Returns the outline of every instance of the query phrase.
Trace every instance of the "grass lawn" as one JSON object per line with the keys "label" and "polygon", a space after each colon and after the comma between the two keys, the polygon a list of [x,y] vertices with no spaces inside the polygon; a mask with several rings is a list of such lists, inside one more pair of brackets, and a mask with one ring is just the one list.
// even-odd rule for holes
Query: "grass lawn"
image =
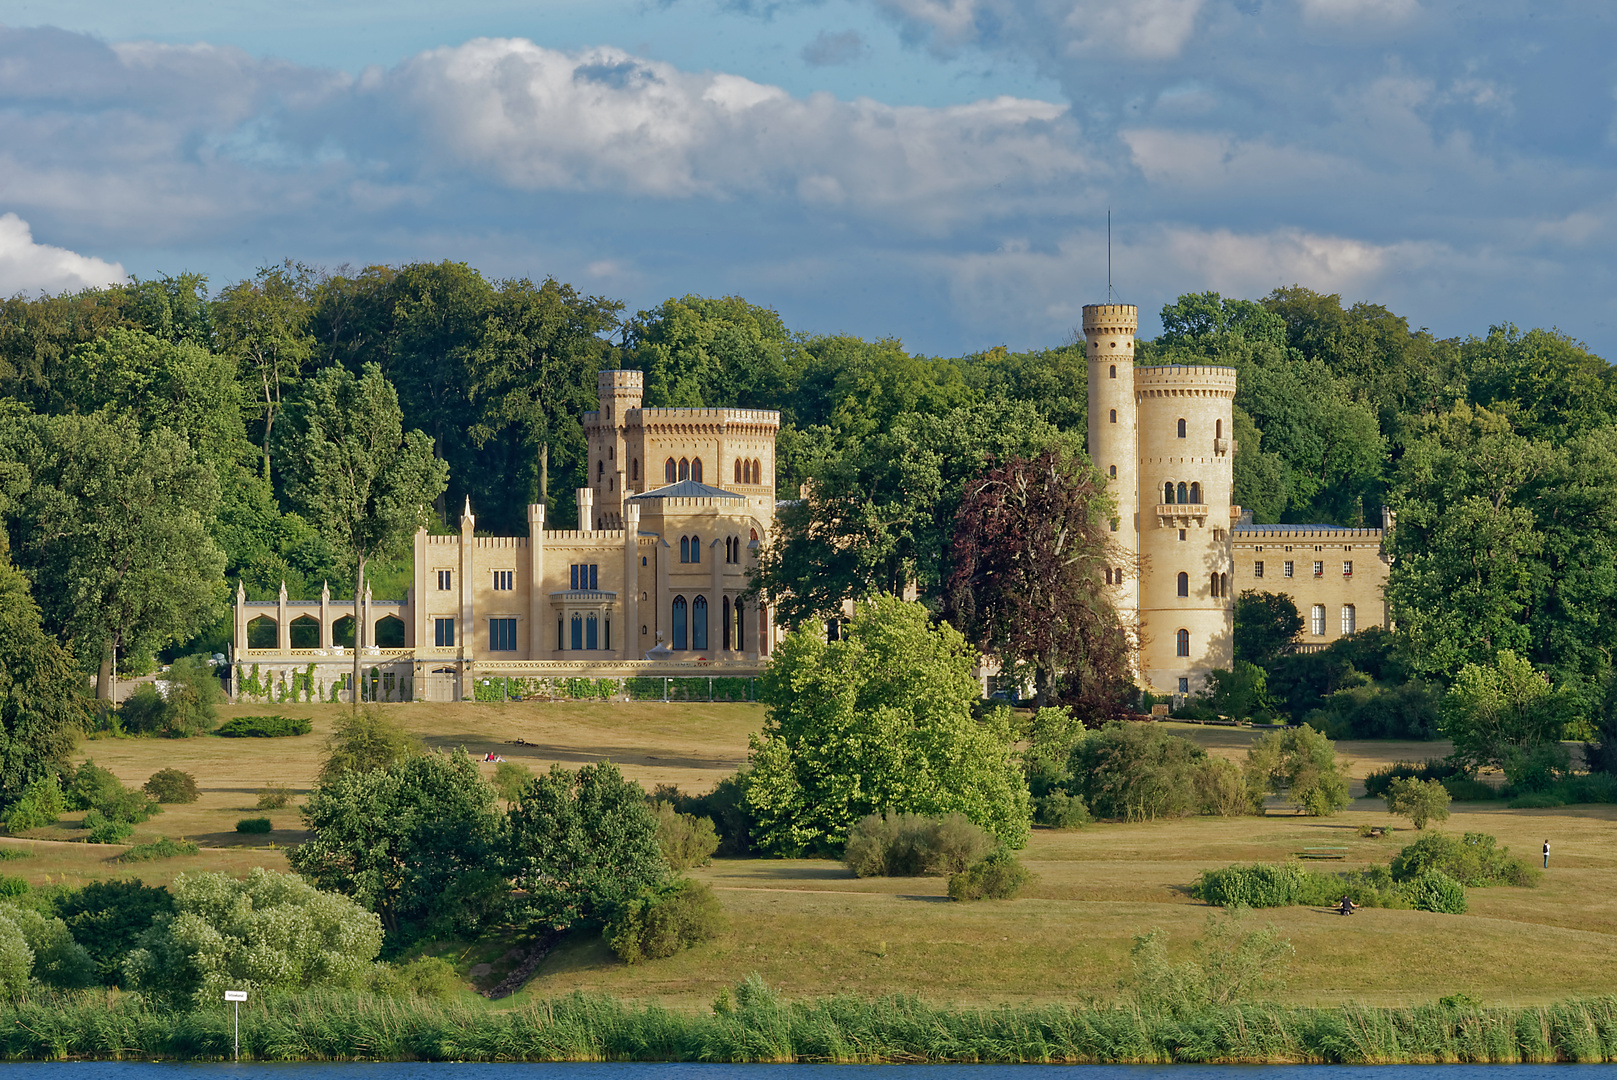
{"label": "grass lawn", "polygon": [[[516,1001],[585,989],[697,1007],[753,971],[788,994],[916,992],[937,1000],[972,1002],[1112,999],[1125,975],[1133,936],[1159,926],[1185,951],[1212,910],[1185,895],[1199,870],[1240,861],[1288,859],[1307,846],[1344,845],[1349,859],[1321,870],[1384,863],[1416,834],[1406,828],[1382,841],[1357,837],[1359,823],[1393,824],[1379,800],[1361,799],[1335,818],[1194,819],[1150,824],[1097,824],[1075,831],[1037,830],[1023,857],[1038,879],[1018,901],[971,904],[949,903],[942,879],[854,879],[837,863],[807,860],[722,860],[692,873],[716,887],[733,925],[721,939],[667,960],[631,967],[618,963],[596,937],[578,935],[560,947]],[[1609,992],[1617,952],[1617,806],[1514,811],[1484,803],[1456,804],[1447,831],[1488,831],[1518,854],[1534,857],[1545,837],[1554,844],[1554,864],[1539,888],[1469,890],[1469,915],[1364,910],[1349,919],[1307,907],[1253,912],[1253,923],[1274,922],[1297,948],[1287,995],[1300,1002],[1409,1003],[1463,990],[1489,1002],[1526,1003]],[[253,815],[256,791],[270,781],[308,792],[318,768],[322,743],[340,706],[298,704],[277,711],[312,718],[314,734],[283,739],[98,740],[79,749],[133,786],[167,765],[196,774],[203,798],[136,827],[136,842],[161,834],[197,839],[204,849],[195,856],[124,866],[112,860],[124,849],[75,843],[77,813],[49,828],[0,842],[29,856],[0,863],[0,871],[36,881],[80,882],[125,874],[163,883],[182,870],[285,868],[284,847],[301,840],[295,808],[269,813],[276,829],[265,837],[236,834],[235,820]],[[463,746],[478,757],[490,751],[538,769],[610,758],[648,787],[667,782],[700,793],[745,760],[748,735],[762,723],[762,708],[746,704],[417,704],[389,710],[432,746]],[[1446,743],[1338,743],[1355,779],[1393,760],[1443,756]],[[1170,727],[1220,755],[1239,758],[1255,734],[1249,730],[1174,724]],[[463,971],[487,962],[498,973],[508,941],[450,949]],[[276,711],[263,705],[223,709],[226,717]]]}

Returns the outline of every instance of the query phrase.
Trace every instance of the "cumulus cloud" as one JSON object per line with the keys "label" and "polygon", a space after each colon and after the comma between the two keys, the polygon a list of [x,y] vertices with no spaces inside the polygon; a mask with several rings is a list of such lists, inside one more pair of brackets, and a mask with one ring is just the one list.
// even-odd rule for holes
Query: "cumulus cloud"
{"label": "cumulus cloud", "polygon": [[836,33],[821,31],[801,52],[802,60],[810,66],[821,67],[851,64],[861,58],[867,52],[867,46],[862,36],[855,31],[849,30]]}
{"label": "cumulus cloud", "polygon": [[29,224],[14,213],[0,214],[0,295],[55,293],[126,282],[128,278],[121,265],[77,253],[67,249],[35,242]]}

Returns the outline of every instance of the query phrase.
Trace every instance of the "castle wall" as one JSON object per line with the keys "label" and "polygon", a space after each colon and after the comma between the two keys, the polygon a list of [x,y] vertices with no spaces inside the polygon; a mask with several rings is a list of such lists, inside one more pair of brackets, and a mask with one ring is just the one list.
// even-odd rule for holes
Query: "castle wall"
{"label": "castle wall", "polygon": [[1390,564],[1385,556],[1385,530],[1368,528],[1354,529],[1312,525],[1243,525],[1232,532],[1232,544],[1234,596],[1247,589],[1290,596],[1304,622],[1298,646],[1306,652],[1325,647],[1345,636],[1349,626],[1355,632],[1374,626],[1392,628],[1385,596]]}

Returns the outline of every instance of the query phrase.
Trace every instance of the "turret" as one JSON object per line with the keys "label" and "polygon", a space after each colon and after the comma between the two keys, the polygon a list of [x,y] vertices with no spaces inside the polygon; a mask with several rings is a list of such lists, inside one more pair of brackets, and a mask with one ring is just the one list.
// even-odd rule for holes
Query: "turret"
{"label": "turret", "polygon": [[1138,441],[1135,394],[1134,341],[1137,324],[1137,308],[1131,304],[1086,305],[1083,309],[1083,326],[1088,364],[1088,450],[1094,466],[1106,479],[1107,489],[1115,503],[1112,538],[1124,554],[1119,565],[1111,568],[1114,601],[1126,625],[1133,625],[1138,605],[1139,568]]}

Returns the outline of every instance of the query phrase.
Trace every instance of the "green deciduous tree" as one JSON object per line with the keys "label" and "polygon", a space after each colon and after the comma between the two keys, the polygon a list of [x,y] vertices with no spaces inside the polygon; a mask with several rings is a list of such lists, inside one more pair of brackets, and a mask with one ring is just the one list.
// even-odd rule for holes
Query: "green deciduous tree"
{"label": "green deciduous tree", "polygon": [[786,374],[786,358],[798,345],[776,311],[750,304],[740,297],[709,298],[690,295],[668,300],[655,309],[640,312],[624,327],[625,365],[646,372],[646,404],[656,407],[712,407],[716,406],[765,407],[762,402],[779,397]]}
{"label": "green deciduous tree", "polygon": [[0,551],[0,814],[8,811],[30,785],[46,779],[65,767],[79,732],[87,718],[81,679],[74,670],[71,658],[41,627],[40,613],[32,599],[26,579]]}
{"label": "green deciduous tree", "polygon": [[805,627],[783,641],[761,683],[760,699],[768,706],[763,732],[751,739],[753,768],[745,797],[755,816],[753,844],[776,853],[838,850],[852,825],[866,815],[889,810],[935,816],[957,811],[1016,848],[1028,837],[1029,792],[1012,754],[1012,734],[1001,713],[978,722],[971,711],[980,693],[971,672],[977,655],[960,634],[947,624],[931,626],[926,608],[887,596],[860,603],[841,640],[829,644],[818,627]]}
{"label": "green deciduous tree", "polygon": [[1265,792],[1284,796],[1295,806],[1312,816],[1332,816],[1350,802],[1347,778],[1337,760],[1334,744],[1322,734],[1305,724],[1268,733],[1254,743],[1248,753],[1246,767],[1248,792],[1259,801]]}
{"label": "green deciduous tree", "polygon": [[111,700],[114,661],[121,656],[145,657],[173,642],[188,640],[214,620],[224,601],[223,556],[207,532],[219,501],[214,471],[198,460],[184,440],[163,426],[142,433],[131,416],[103,412],[87,416],[33,417],[12,412],[0,420],[0,440],[8,457],[27,468],[31,481],[8,516],[18,566],[29,576],[47,628],[66,640],[82,660],[101,660],[99,696]]}
{"label": "green deciduous tree", "polygon": [[174,1006],[193,1006],[218,1001],[224,988],[286,993],[314,986],[362,986],[383,941],[377,916],[345,897],[323,892],[295,876],[255,867],[243,881],[222,873],[179,874],[172,885],[173,912],[161,912],[124,963],[125,974],[141,992]]}
{"label": "green deciduous tree", "polygon": [[1459,672],[1440,705],[1442,733],[1454,743],[1453,761],[1467,768],[1504,767],[1516,753],[1560,740],[1566,716],[1548,678],[1529,662],[1508,649],[1499,651],[1492,665],[1466,664]]}
{"label": "green deciduous tree", "polygon": [[668,876],[668,868],[658,844],[658,823],[639,784],[624,779],[614,763],[602,761],[571,772],[554,765],[549,773],[534,777],[510,812],[505,866],[511,882],[525,893],[515,904],[515,921],[534,928],[564,929],[576,923],[605,921],[645,891],[661,885]]}
{"label": "green deciduous tree", "polygon": [[[428,509],[447,485],[447,466],[433,456],[430,438],[420,431],[403,432],[398,396],[377,367],[369,364],[358,379],[341,367],[330,367],[308,380],[296,409],[291,411],[286,459],[289,476],[288,490],[305,514],[354,568],[356,612],[364,596],[366,566],[374,559],[402,553],[417,529],[427,525]],[[356,635],[351,687],[357,705],[361,650],[368,642]]]}
{"label": "green deciduous tree", "polygon": [[139,939],[151,927],[158,914],[173,912],[173,896],[166,888],[144,886],[139,879],[115,879],[90,883],[79,889],[65,891],[56,898],[54,908],[56,915],[63,920],[74,940],[86,949],[94,966],[96,979],[107,986],[118,985],[122,980],[121,965],[124,957],[137,946]]}
{"label": "green deciduous tree", "polygon": [[1261,665],[1270,663],[1293,648],[1302,633],[1303,621],[1292,597],[1288,594],[1245,590],[1237,597],[1234,614],[1234,659]]}
{"label": "green deciduous tree", "polygon": [[1428,823],[1446,821],[1449,816],[1450,794],[1439,780],[1422,780],[1406,777],[1392,779],[1384,796],[1389,812],[1409,818],[1418,830],[1424,830]]}
{"label": "green deciduous tree", "polygon": [[259,268],[254,277],[224,288],[212,305],[219,349],[235,359],[259,426],[263,480],[270,480],[275,423],[282,413],[284,397],[295,386],[313,355],[315,341],[309,330],[315,275],[309,268],[287,261],[280,266]]}
{"label": "green deciduous tree", "polygon": [[300,812],[313,837],[290,852],[291,868],[321,888],[347,895],[379,916],[390,937],[403,943],[425,932],[474,932],[504,892],[496,868],[500,819],[494,805],[494,793],[464,750],[453,754],[431,753],[404,758],[385,768],[344,772],[324,779]]}

